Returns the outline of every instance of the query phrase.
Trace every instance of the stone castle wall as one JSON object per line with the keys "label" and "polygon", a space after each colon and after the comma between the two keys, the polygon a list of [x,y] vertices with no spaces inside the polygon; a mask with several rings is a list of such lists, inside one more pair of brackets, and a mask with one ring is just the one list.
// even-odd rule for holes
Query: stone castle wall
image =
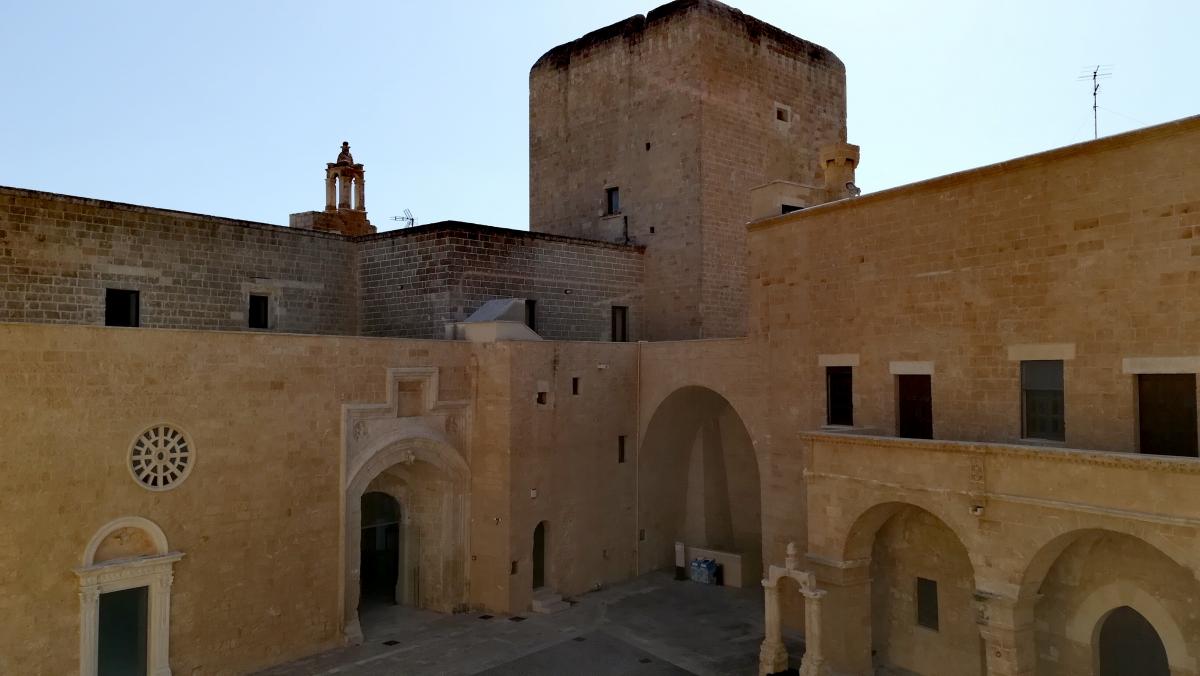
{"label": "stone castle wall", "polygon": [[486,301],[498,297],[528,298],[536,301],[537,330],[544,338],[556,340],[610,340],[612,306],[629,307],[628,340],[639,340],[641,321],[642,250],[638,247],[584,241],[462,223],[444,223],[385,233],[361,239],[362,334],[423,338],[444,338],[446,324],[466,319]]}
{"label": "stone castle wall", "polygon": [[246,331],[249,294],[269,295],[274,331],[352,335],[358,332],[356,253],[354,244],[342,237],[229,219],[11,188],[0,187],[0,321],[104,324],[106,287],[140,291],[140,321],[144,327]]}
{"label": "stone castle wall", "polygon": [[[820,145],[845,139],[845,74],[841,62],[829,52],[714,1],[673,2],[644,16],[636,16],[549,51],[530,72],[530,184],[531,230],[599,239],[624,238],[646,245],[647,339],[654,340],[745,335],[744,224],[750,217],[748,189],[775,178],[807,183],[817,181]],[[620,189],[621,214],[606,216],[606,188]],[[788,123],[775,119],[778,107],[786,108]]]}

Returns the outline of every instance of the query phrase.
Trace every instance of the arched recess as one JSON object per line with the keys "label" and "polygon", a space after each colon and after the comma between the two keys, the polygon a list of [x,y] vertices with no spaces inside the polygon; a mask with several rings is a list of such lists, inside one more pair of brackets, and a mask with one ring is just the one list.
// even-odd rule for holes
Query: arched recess
{"label": "arched recess", "polygon": [[1190,568],[1139,537],[1132,534],[1103,529],[1082,529],[1057,535],[1041,547],[1026,569],[1021,593],[1034,601],[1034,619],[1038,674],[1091,673],[1098,667],[1100,633],[1105,619],[1117,608],[1129,607],[1148,621],[1162,641],[1173,676],[1197,674],[1197,657],[1200,653],[1199,624],[1192,609],[1200,605],[1200,586]]}
{"label": "arched recess", "polygon": [[400,501],[403,516],[405,544],[402,574],[406,576],[402,593],[409,605],[450,613],[467,603],[468,531],[468,469],[461,455],[445,438],[434,432],[414,435],[410,429],[408,436],[383,440],[363,454],[361,462],[347,469],[347,482],[344,497],[344,633],[348,642],[357,643],[364,640],[359,616],[361,536],[361,502],[363,494],[369,491],[385,492]]}
{"label": "arched recess", "polygon": [[99,644],[102,630],[100,612],[103,595],[123,593],[145,588],[140,603],[145,614],[144,655],[146,672],[152,676],[169,676],[170,593],[173,580],[173,564],[184,555],[179,552],[171,552],[165,535],[158,525],[143,517],[125,516],[111,521],[99,528],[84,548],[81,567],[74,569],[80,580],[80,676],[95,676],[99,669]]}
{"label": "arched recess", "polygon": [[869,561],[868,589],[864,593],[870,612],[870,645],[874,666],[937,676],[972,676],[982,673],[981,640],[976,622],[974,569],[965,545],[956,531],[929,509],[908,503],[892,502],[873,505],[858,516],[847,533],[843,552],[846,561]]}
{"label": "arched recess", "polygon": [[743,420],[724,396],[708,388],[690,385],[676,390],[662,401],[649,421],[638,455],[638,495],[640,536],[638,573],[674,566],[674,543],[681,540],[688,546],[738,554],[741,558],[741,580],[730,579],[727,566],[726,584],[752,584],[762,576],[761,496],[758,458]]}

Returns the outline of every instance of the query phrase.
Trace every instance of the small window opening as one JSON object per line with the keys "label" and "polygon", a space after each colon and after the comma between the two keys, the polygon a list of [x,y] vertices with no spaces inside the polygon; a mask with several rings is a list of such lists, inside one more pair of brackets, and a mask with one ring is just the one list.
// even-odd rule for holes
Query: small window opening
{"label": "small window opening", "polygon": [[790,119],[790,111],[783,107],[776,107],[776,120],[783,122],[788,122]]}
{"label": "small window opening", "polygon": [[518,561],[512,559],[510,566],[510,575],[518,575]]}
{"label": "small window opening", "polygon": [[646,142],[645,145],[645,150],[648,151],[651,149],[651,144],[650,142]]}
{"label": "small window opening", "polygon": [[645,531],[645,529],[639,529],[638,534],[638,540],[643,542],[646,538]]}
{"label": "small window opening", "polygon": [[1032,360],[1021,362],[1022,414],[1022,437],[1042,440],[1065,441],[1063,360]]}
{"label": "small window opening", "polygon": [[115,289],[106,289],[105,304],[105,326],[136,327],[140,325],[140,306],[139,292],[135,290]]}
{"label": "small window opening", "polygon": [[265,329],[269,328],[269,298],[265,295],[250,294],[249,298],[248,319],[249,328],[260,329]]}
{"label": "small window opening", "polygon": [[611,317],[611,340],[614,342],[628,342],[628,328],[627,324],[628,314],[628,308],[624,306],[613,306]]}
{"label": "small window opening", "polygon": [[624,463],[626,456],[626,435],[618,435],[618,463]]}
{"label": "small window opening", "polygon": [[827,425],[853,426],[852,378],[852,366],[830,366],[826,368],[827,392]]}
{"label": "small window opening", "polygon": [[939,630],[938,594],[936,581],[919,577],[916,581],[917,609],[917,623],[921,626],[935,631]]}
{"label": "small window opening", "polygon": [[536,309],[537,301],[532,299],[525,299],[525,323],[532,331],[537,332],[537,324]]}
{"label": "small window opening", "polygon": [[547,404],[548,398],[548,393],[543,391],[539,391],[536,395],[536,404],[543,405]]}
{"label": "small window opening", "polygon": [[620,206],[620,202],[619,187],[611,187],[606,189],[606,211],[607,215],[615,215],[621,213]]}
{"label": "small window opening", "polygon": [[655,234],[655,226],[650,226],[649,230],[650,234]]}
{"label": "small window opening", "polygon": [[580,383],[580,377],[572,377],[572,395],[579,395]]}
{"label": "small window opening", "polygon": [[786,214],[801,210],[805,207],[801,206],[788,204],[783,204],[781,207],[781,213]]}

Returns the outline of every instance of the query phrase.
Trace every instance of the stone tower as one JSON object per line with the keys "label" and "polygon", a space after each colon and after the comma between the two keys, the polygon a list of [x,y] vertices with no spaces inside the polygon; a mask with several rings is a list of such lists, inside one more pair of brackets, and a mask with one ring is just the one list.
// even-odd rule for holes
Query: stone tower
{"label": "stone tower", "polygon": [[376,233],[376,229],[367,218],[365,207],[365,174],[363,164],[354,162],[348,142],[343,142],[337,161],[326,164],[325,195],[325,211],[314,211],[292,214],[289,219],[289,226],[300,229],[335,231],[350,236]]}
{"label": "stone tower", "polygon": [[845,66],[833,53],[713,0],[678,0],[552,49],[536,62],[530,73],[530,214],[532,231],[646,245],[644,335],[653,340],[738,336],[746,333],[745,225],[750,219],[750,188],[772,181],[784,181],[825,190],[821,148],[846,142]]}

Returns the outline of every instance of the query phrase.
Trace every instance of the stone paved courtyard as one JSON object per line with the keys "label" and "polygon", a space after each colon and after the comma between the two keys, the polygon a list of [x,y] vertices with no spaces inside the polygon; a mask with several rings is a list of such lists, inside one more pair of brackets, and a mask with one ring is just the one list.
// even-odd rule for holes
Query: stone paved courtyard
{"label": "stone paved courtyard", "polygon": [[[362,617],[367,638],[363,645],[331,651],[262,672],[264,676],[341,674],[368,675],[480,674],[490,676],[528,676],[574,674],[590,676],[719,676],[756,673],[759,644],[762,638],[762,590],[706,586],[689,582],[675,582],[668,573],[651,573],[628,583],[579,597],[570,609],[548,616],[526,613],[522,621],[502,614],[483,620],[479,614],[446,615],[397,607],[371,608]],[[788,642],[795,666],[802,647],[793,636]]]}

